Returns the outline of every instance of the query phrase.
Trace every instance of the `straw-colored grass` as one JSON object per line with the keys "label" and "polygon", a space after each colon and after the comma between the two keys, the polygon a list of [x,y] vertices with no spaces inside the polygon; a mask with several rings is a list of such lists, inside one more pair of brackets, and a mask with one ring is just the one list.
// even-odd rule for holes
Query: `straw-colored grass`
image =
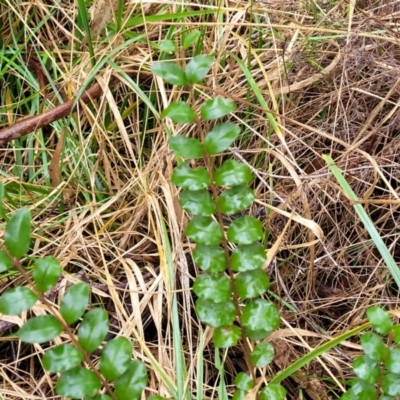
{"label": "straw-colored grass", "polygon": [[[194,126],[176,126],[160,121],[158,113],[182,93],[151,75],[149,68],[157,60],[171,58],[185,64],[195,51],[216,56],[216,62],[198,92],[194,107],[216,94],[235,99],[239,110],[229,118],[243,125],[243,133],[232,154],[254,168],[257,202],[249,212],[261,219],[267,232],[268,270],[272,283],[271,291],[282,315],[281,329],[270,336],[276,351],[275,361],[258,376],[266,381],[336,335],[345,335],[363,324],[365,310],[375,303],[395,312],[399,307],[399,291],[361,221],[321,156],[329,153],[355,193],[397,263],[400,256],[398,240],[400,159],[399,63],[400,59],[398,24],[400,1],[210,1],[135,1],[111,12],[111,23],[98,34],[92,24],[92,38],[88,41],[84,23],[75,2],[3,0],[0,5],[0,129],[15,123],[26,116],[39,114],[75,97],[97,81],[105,88],[103,96],[55,123],[1,147],[0,176],[6,188],[5,210],[10,213],[23,206],[32,210],[34,234],[32,257],[57,256],[65,272],[51,301],[57,306],[66,285],[82,279],[92,284],[94,302],[104,305],[110,314],[113,335],[123,335],[135,339],[134,356],[144,361],[149,369],[149,383],[142,399],[154,394],[181,399],[219,398],[220,371],[226,371],[226,393],[233,393],[233,377],[245,368],[241,346],[219,353],[225,367],[219,370],[209,328],[202,327],[195,315],[190,287],[197,271],[191,260],[191,245],[183,234],[187,218],[177,203],[177,191],[169,181],[175,160],[167,145],[168,134],[199,135]],[[12,334],[31,314],[16,317],[0,316],[0,392],[3,399],[53,399],[55,376],[44,373],[39,360],[46,346],[20,344]],[[351,361],[361,352],[356,340],[347,338],[340,346],[324,350],[282,382],[291,398],[329,399],[339,397],[351,372]],[[197,47],[184,51],[180,45],[182,31],[199,29],[204,36]],[[0,292],[23,282],[19,275],[0,276]],[[159,45],[166,38],[178,42],[177,54],[162,54]],[[109,76],[116,75],[121,83],[107,90]],[[40,303],[32,311],[33,316],[46,312]],[[67,336],[61,336],[52,344],[70,341]]]}

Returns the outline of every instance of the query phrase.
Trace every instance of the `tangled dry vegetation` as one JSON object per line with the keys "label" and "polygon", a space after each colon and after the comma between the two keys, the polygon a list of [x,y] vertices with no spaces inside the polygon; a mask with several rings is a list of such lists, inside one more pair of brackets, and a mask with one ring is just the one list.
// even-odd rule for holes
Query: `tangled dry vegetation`
{"label": "tangled dry vegetation", "polygon": [[[360,324],[367,307],[375,303],[392,310],[399,307],[399,293],[349,201],[340,190],[320,155],[331,154],[374,222],[396,261],[400,261],[397,227],[399,223],[400,125],[399,32],[400,1],[259,1],[250,6],[247,1],[225,1],[217,13],[184,21],[186,27],[205,30],[202,53],[217,53],[218,62],[201,88],[199,103],[218,93],[235,99],[239,108],[235,116],[246,130],[234,153],[256,169],[257,204],[250,212],[259,217],[268,233],[268,270],[282,315],[281,329],[271,336],[277,356],[265,376],[274,375],[316,346]],[[182,21],[161,21],[129,27],[136,34],[146,34],[144,40],[124,47],[122,34],[94,44],[98,61],[107,56],[110,60],[96,74],[97,81],[104,84],[112,73],[122,81],[90,106],[83,106],[63,127],[45,128],[43,135],[33,134],[16,149],[10,144],[2,148],[0,163],[4,181],[14,195],[14,202],[8,202],[9,211],[23,204],[33,207],[34,227],[34,256],[56,255],[67,274],[57,288],[61,293],[67,284],[83,278],[92,284],[95,301],[104,304],[112,317],[112,333],[136,338],[136,356],[152,366],[149,354],[175,382],[172,336],[170,281],[175,279],[179,292],[184,352],[189,372],[188,387],[195,393],[200,326],[194,313],[190,285],[197,272],[191,261],[191,245],[184,236],[185,217],[176,201],[176,191],[169,181],[174,159],[169,151],[165,129],[135,88],[135,83],[159,111],[180,93],[156,80],[148,68],[158,56],[154,44],[164,40],[167,28]],[[83,48],[76,64],[69,46],[77,30],[73,24],[74,2],[62,1],[56,14],[35,31],[52,2],[38,1],[36,5],[6,1],[0,6],[3,43],[12,45],[13,27],[10,18],[25,29],[30,41],[25,50],[48,52],[48,66],[55,81],[47,87],[47,99],[40,99],[39,111],[58,104],[54,91],[71,96],[78,93],[90,70],[89,57]],[[38,362],[42,346],[21,346],[16,339],[4,338],[0,350],[0,391],[4,399],[53,399],[53,384]],[[354,339],[329,352],[284,382],[290,398],[330,399],[340,396],[344,379],[351,375],[351,362],[361,349]],[[205,395],[214,399],[218,373],[213,364],[213,350],[208,329],[204,337]],[[129,2],[126,15],[154,15],[163,9],[166,14],[177,10],[177,2]],[[271,129],[267,114],[249,86],[249,80],[231,54],[244,61],[282,131],[279,135]],[[228,378],[243,369],[241,347],[229,351],[225,359]],[[168,395],[156,368],[150,367],[148,394]],[[21,80],[19,100],[31,97],[33,90],[16,71],[8,70],[8,81]],[[2,336],[13,333],[21,318],[1,317]],[[53,159],[61,175],[50,175],[52,187],[47,190],[44,161]],[[2,127],[22,117],[9,112],[1,116]],[[1,290],[12,287],[20,277],[1,280]],[[198,134],[191,127],[170,128],[176,133]],[[206,6],[200,0],[184,6],[190,11]],[[114,67],[135,72],[131,81]],[[175,265],[175,277],[167,267],[170,255]],[[58,303],[59,292],[52,292],[52,301]],[[37,316],[44,312],[40,305],[33,309]],[[67,151],[59,152],[61,142]],[[8,89],[3,82],[2,96]],[[9,101],[2,97],[2,107]]]}

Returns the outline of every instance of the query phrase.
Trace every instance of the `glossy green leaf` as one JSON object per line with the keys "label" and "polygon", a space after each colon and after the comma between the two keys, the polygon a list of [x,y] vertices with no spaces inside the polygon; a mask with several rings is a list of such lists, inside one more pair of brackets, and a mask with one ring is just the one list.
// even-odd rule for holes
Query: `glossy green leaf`
{"label": "glossy green leaf", "polygon": [[235,102],[229,99],[219,96],[208,100],[204,102],[200,109],[200,113],[203,120],[207,121],[208,120],[213,120],[224,117],[230,113],[234,112],[236,110],[236,106]]}
{"label": "glossy green leaf", "polygon": [[86,309],[89,303],[90,287],[89,285],[83,282],[81,282],[72,286],[67,290],[62,299],[61,302],[60,312],[66,323],[71,324],[75,323],[82,316]]}
{"label": "glossy green leaf", "polygon": [[380,376],[380,368],[377,363],[366,356],[359,356],[354,360],[353,365],[353,369],[356,376],[360,378],[369,383],[373,384],[377,382]]}
{"label": "glossy green leaf", "polygon": [[42,292],[45,292],[52,288],[56,283],[61,274],[62,270],[61,265],[55,257],[51,256],[49,256],[39,259],[35,259],[34,263],[33,276],[37,289]]}
{"label": "glossy green leaf", "polygon": [[207,75],[214,60],[214,57],[209,55],[195,55],[189,62],[186,68],[185,72],[188,83],[200,83],[205,77]]}
{"label": "glossy green leaf", "polygon": [[174,185],[181,187],[188,190],[198,190],[205,189],[211,184],[211,180],[206,169],[202,166],[193,169],[185,162],[179,166],[174,169],[172,174],[171,181]]}
{"label": "glossy green leaf", "polygon": [[196,42],[199,38],[201,34],[202,33],[198,30],[190,30],[192,31],[185,32],[183,33],[182,38],[182,46],[185,50],[186,49]]}
{"label": "glossy green leaf", "polygon": [[241,337],[241,332],[239,328],[234,325],[230,325],[232,326],[219,327],[214,330],[213,334],[213,338],[214,346],[220,348],[225,348],[235,346]]}
{"label": "glossy green leaf", "polygon": [[112,399],[109,395],[105,394],[100,394],[102,395],[97,395],[90,397],[85,398],[85,400],[112,400]]}
{"label": "glossy green leaf", "polygon": [[169,143],[170,148],[174,151],[175,155],[177,155],[185,158],[194,159],[202,157],[204,154],[203,146],[199,140],[194,138],[189,138],[181,135],[177,135],[170,138]]}
{"label": "glossy green leaf", "polygon": [[157,395],[153,395],[151,396],[150,396],[146,399],[149,400],[169,400],[168,398]]}
{"label": "glossy green leaf", "polygon": [[132,355],[132,345],[130,341],[124,337],[116,337],[108,342],[104,347],[101,354],[100,361],[100,370],[103,375],[107,380],[112,381],[122,375],[127,369],[129,365]]}
{"label": "glossy green leaf", "polygon": [[225,271],[227,263],[226,261],[225,252],[221,247],[217,246],[210,246],[199,244],[197,244],[193,252],[193,258],[195,262],[201,269],[210,273],[215,273]]}
{"label": "glossy green leaf", "polygon": [[173,85],[184,86],[187,82],[185,74],[181,67],[174,63],[168,62],[156,62],[150,68],[153,73],[158,76],[164,79],[168,83]]}
{"label": "glossy green leaf", "polygon": [[238,296],[243,299],[261,296],[264,292],[265,293],[269,286],[269,278],[266,272],[259,268],[251,271],[241,272],[236,276],[235,281],[235,285]]}
{"label": "glossy green leaf", "polygon": [[382,387],[384,391],[385,394],[391,396],[400,396],[400,375],[396,374],[393,374],[389,373],[384,376],[382,383]]}
{"label": "glossy green leaf", "polygon": [[255,198],[254,191],[250,188],[244,185],[240,185],[226,190],[220,195],[218,200],[221,212],[225,214],[230,215],[237,213],[251,206]]}
{"label": "glossy green leaf", "polygon": [[214,302],[202,299],[198,299],[196,302],[196,311],[201,321],[207,325],[211,326],[215,328],[231,325],[234,320],[236,316],[236,308],[234,302],[231,300],[219,303],[214,303]]}
{"label": "glossy green leaf", "polygon": [[394,374],[396,374],[400,375],[400,349],[391,348],[390,347],[388,356],[385,362],[385,365],[388,371]]}
{"label": "glossy green leaf", "polygon": [[271,302],[263,299],[257,299],[245,305],[243,310],[242,321],[243,326],[248,329],[254,331],[267,331],[271,332],[275,330],[279,327],[280,321],[280,317],[279,312],[275,305]]}
{"label": "glossy green leaf", "polygon": [[271,331],[263,330],[251,330],[247,328],[245,328],[245,332],[247,336],[249,339],[254,341],[258,340],[262,340],[269,336],[271,333]]}
{"label": "glossy green leaf", "polygon": [[216,206],[209,192],[203,189],[201,190],[192,191],[190,190],[186,190],[181,193],[179,197],[179,202],[183,209],[189,213],[196,215],[200,215],[205,216],[210,215],[216,212]]}
{"label": "glossy green leaf", "polygon": [[387,348],[383,341],[381,337],[376,334],[372,332],[368,332],[361,336],[361,344],[365,354],[371,359],[375,361],[382,361],[386,359],[387,353]]}
{"label": "glossy green leaf", "polygon": [[187,227],[185,231],[186,236],[190,239],[197,243],[208,245],[218,245],[223,240],[223,235],[220,226],[210,217],[196,216],[189,222]]}
{"label": "glossy green leaf", "polygon": [[14,213],[11,217],[7,223],[6,230],[4,236],[4,243],[6,247],[12,256],[18,258],[22,258],[27,252],[29,248],[31,237],[31,219],[29,210],[25,208],[21,208]]}
{"label": "glossy green leaf", "polygon": [[61,396],[69,398],[80,398],[93,395],[101,388],[101,384],[99,379],[93,372],[86,369],[82,367],[77,367],[66,371],[61,374],[57,382],[56,387],[56,393]]}
{"label": "glossy green leaf", "polygon": [[232,290],[230,282],[228,278],[221,274],[217,275],[200,274],[196,279],[193,286],[193,290],[198,297],[207,300],[217,303],[223,302],[230,299]]}
{"label": "glossy green leaf", "polygon": [[269,384],[269,385],[263,388],[259,393],[259,400],[284,400],[286,396],[286,390],[283,386],[276,384]]}
{"label": "glossy green leaf", "polygon": [[188,103],[180,101],[178,102],[174,102],[169,105],[161,114],[161,118],[170,117],[173,122],[178,123],[190,123],[194,121],[196,117],[195,113]]}
{"label": "glossy green leaf", "polygon": [[393,339],[395,343],[400,344],[400,325],[394,325],[393,328]]}
{"label": "glossy green leaf", "polygon": [[17,315],[24,311],[30,309],[36,302],[38,298],[36,294],[26,287],[24,286],[18,286],[18,287],[5,291],[0,298],[0,313],[7,315]]}
{"label": "glossy green leaf", "polygon": [[381,334],[388,334],[393,326],[392,320],[387,312],[381,308],[376,306],[369,307],[366,312],[366,315],[371,324],[376,331]]}
{"label": "glossy green leaf", "polygon": [[251,354],[251,360],[253,364],[256,368],[262,368],[271,363],[273,359],[274,355],[274,349],[270,342],[263,342],[258,344],[257,344]]}
{"label": "glossy green leaf", "polygon": [[366,382],[365,381],[358,378],[357,377],[354,381],[353,379],[352,385],[351,392],[355,394],[356,398],[356,399],[369,400],[375,400],[377,397],[377,391],[374,385]]}
{"label": "glossy green leaf", "polygon": [[212,130],[208,132],[205,138],[204,145],[205,149],[209,155],[214,155],[218,154],[229,148],[239,135],[241,131],[240,126],[232,123],[220,123],[215,126]]}
{"label": "glossy green leaf", "polygon": [[5,272],[13,267],[13,265],[12,261],[7,255],[4,251],[0,250],[0,273],[1,273]]}
{"label": "glossy green leaf", "polygon": [[42,358],[42,363],[44,368],[48,371],[56,373],[57,372],[61,372],[77,367],[83,360],[83,354],[75,347],[69,344],[65,343],[51,348],[47,350]]}
{"label": "glossy green leaf", "polygon": [[261,222],[257,219],[253,217],[247,216],[243,216],[233,221],[230,225],[227,232],[227,236],[229,241],[237,244],[241,244],[245,245],[250,244],[259,240],[262,238],[263,232]]}
{"label": "glossy green leaf", "polygon": [[246,165],[240,162],[233,160],[227,160],[214,172],[214,180],[218,186],[226,187],[230,187],[239,185],[248,184],[252,180],[253,176],[250,168]]}
{"label": "glossy green leaf", "polygon": [[109,328],[108,317],[106,310],[99,308],[94,308],[88,312],[84,315],[83,320],[78,330],[78,341],[82,347],[86,352],[91,353],[97,349],[104,339],[107,333]]}
{"label": "glossy green leaf", "polygon": [[62,325],[56,318],[51,315],[45,315],[31,318],[19,329],[17,333],[21,341],[28,343],[42,343],[47,342],[53,339],[59,335],[62,331]]}
{"label": "glossy green leaf", "polygon": [[141,361],[135,360],[130,362],[128,367],[124,374],[119,377],[115,382],[115,395],[118,400],[135,400],[140,398],[143,391],[147,384],[147,371],[145,365]]}
{"label": "glossy green leaf", "polygon": [[249,245],[242,245],[237,247],[231,255],[231,259],[232,269],[237,272],[241,272],[253,270],[262,267],[266,260],[267,259],[265,250],[263,246],[257,243],[254,243]]}
{"label": "glossy green leaf", "polygon": [[163,40],[160,44],[160,50],[164,52],[172,52],[176,51],[178,47],[177,46],[173,40],[169,40],[169,39],[167,40]]}
{"label": "glossy green leaf", "polygon": [[232,400],[245,400],[246,398],[246,392],[242,390],[236,390],[233,395]]}
{"label": "glossy green leaf", "polygon": [[246,392],[250,390],[254,387],[254,382],[252,378],[247,374],[243,372],[239,372],[236,376],[234,382],[236,387],[241,390],[246,391]]}

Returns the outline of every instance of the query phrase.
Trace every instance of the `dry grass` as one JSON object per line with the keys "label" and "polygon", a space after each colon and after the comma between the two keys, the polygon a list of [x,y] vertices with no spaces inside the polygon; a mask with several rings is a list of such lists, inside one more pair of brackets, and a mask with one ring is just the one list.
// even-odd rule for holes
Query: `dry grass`
{"label": "dry grass", "polygon": [[[264,372],[268,378],[326,340],[361,324],[366,308],[378,303],[392,310],[399,308],[399,294],[348,200],[341,193],[320,155],[330,152],[361,200],[396,260],[400,261],[397,227],[399,223],[400,136],[399,85],[398,71],[400,60],[398,24],[400,1],[388,1],[330,2],[259,1],[250,6],[247,1],[224,1],[219,13],[185,20],[185,27],[205,29],[202,53],[216,53],[223,64],[216,64],[201,90],[197,105],[217,93],[235,98],[239,108],[234,117],[247,129],[235,152],[257,170],[256,190],[258,202],[251,211],[262,219],[270,247],[279,244],[267,264],[273,291],[283,300],[279,304],[283,319],[281,330],[271,337],[277,353],[274,363]],[[45,131],[32,134],[27,140],[1,148],[0,168],[9,191],[8,212],[25,204],[32,209],[34,224],[33,257],[56,255],[65,270],[59,293],[50,299],[57,305],[65,285],[83,278],[93,284],[93,301],[104,305],[112,317],[112,334],[136,338],[135,355],[149,366],[149,386],[143,398],[151,394],[170,395],[156,364],[176,384],[176,360],[173,347],[171,314],[173,281],[179,290],[182,340],[187,367],[189,392],[204,389],[204,397],[216,398],[217,375],[209,332],[205,330],[204,363],[204,388],[196,388],[199,322],[194,315],[190,287],[196,273],[190,258],[191,247],[183,233],[186,219],[176,202],[176,191],[169,181],[174,162],[162,124],[144,102],[132,83],[136,83],[159,111],[180,94],[148,74],[149,66],[160,56],[155,46],[174,24],[178,32],[183,21],[158,21],[128,28],[135,34],[145,34],[145,38],[126,47],[122,33],[94,44],[97,60],[108,58],[119,67],[138,71],[132,82],[121,76],[121,84],[88,107],[82,107],[72,118]],[[26,33],[18,40],[24,51],[40,54],[55,82],[47,85],[47,100],[34,96],[36,113],[59,103],[54,90],[69,97],[79,91],[91,69],[88,51],[71,50],[71,41],[77,33],[74,2],[62,1],[54,15],[35,31],[55,4],[50,1],[23,3],[6,0],[0,7],[4,47],[16,49],[12,37],[17,27]],[[14,337],[3,337],[0,349],[0,392],[4,399],[54,399],[54,377],[44,374],[38,360],[45,347],[21,345]],[[284,382],[289,398],[329,399],[338,397],[353,360],[361,348],[355,343],[345,343]],[[13,102],[6,96],[12,91],[15,103],[39,92],[20,72],[8,67],[1,89],[0,123],[5,126],[21,117],[17,112],[3,110]],[[177,2],[129,3],[124,18],[177,11]],[[282,133],[274,133],[266,113],[250,88],[248,80],[231,54],[235,55],[247,65]],[[61,133],[65,136],[64,151],[60,157],[61,181],[49,180],[49,165]],[[241,347],[228,351],[225,368],[229,379],[243,369]],[[109,62],[96,73],[96,81],[105,82],[114,70]],[[20,278],[11,276],[0,281],[1,290],[23,283]],[[198,134],[190,127],[176,128],[169,126],[173,133]],[[29,316],[0,318],[20,325]],[[195,11],[203,2],[195,1],[184,6]],[[169,247],[173,257],[174,273],[168,269]],[[34,316],[46,312],[40,304],[33,309]],[[56,342],[68,342],[70,338],[61,336]],[[18,92],[11,84],[18,81]]]}

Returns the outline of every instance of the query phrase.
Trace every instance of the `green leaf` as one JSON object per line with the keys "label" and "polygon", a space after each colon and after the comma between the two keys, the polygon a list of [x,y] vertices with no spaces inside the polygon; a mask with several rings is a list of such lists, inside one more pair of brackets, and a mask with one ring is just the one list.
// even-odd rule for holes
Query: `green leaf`
{"label": "green leaf", "polygon": [[251,330],[247,328],[245,328],[245,332],[248,338],[253,341],[262,340],[264,339],[271,334],[271,331],[261,330]]}
{"label": "green leaf", "polygon": [[53,339],[57,336],[62,332],[62,326],[58,320],[51,315],[44,315],[42,316],[34,317],[30,319],[19,329],[17,333],[21,341],[28,343],[42,343],[47,342]]}
{"label": "green leaf", "polygon": [[156,62],[151,66],[150,70],[156,75],[164,79],[168,83],[174,85],[183,86],[187,83],[185,74],[181,67],[173,63],[167,62]]}
{"label": "green leaf", "polygon": [[223,186],[230,187],[249,183],[253,177],[251,170],[248,166],[242,163],[238,162],[234,160],[227,160],[214,172],[214,179],[217,185],[222,187]]}
{"label": "green leaf", "polygon": [[240,126],[236,124],[227,122],[229,123],[221,123],[216,125],[212,130],[208,132],[205,138],[204,145],[205,149],[209,155],[214,155],[218,154],[229,148],[239,135],[241,131]]}
{"label": "green leaf", "polygon": [[4,185],[2,181],[0,181],[0,216],[2,216],[3,218],[4,212],[3,204],[4,198]]}
{"label": "green leaf", "polygon": [[400,375],[400,350],[398,349],[391,348],[390,347],[388,356],[385,362],[385,365],[388,371],[394,374],[396,374]]}
{"label": "green leaf", "polygon": [[262,299],[257,299],[245,305],[243,310],[242,321],[243,326],[247,329],[254,331],[267,331],[271,332],[275,330],[279,327],[280,321],[280,317],[279,312],[276,307],[272,302]]}
{"label": "green leaf", "polygon": [[372,384],[376,383],[379,379],[381,373],[380,368],[377,363],[366,356],[359,356],[354,360],[353,365],[353,369],[356,376],[365,381]]}
{"label": "green leaf", "polygon": [[262,226],[260,221],[253,217],[247,216],[243,216],[233,221],[230,225],[227,232],[227,236],[229,241],[234,243],[246,245],[257,241],[261,239],[263,234]]}
{"label": "green leaf", "polygon": [[48,371],[56,373],[61,372],[77,367],[83,360],[83,354],[75,347],[69,344],[62,344],[47,350],[42,358],[42,363],[44,368]]}
{"label": "green leaf", "polygon": [[171,181],[174,185],[181,187],[188,190],[198,190],[205,189],[211,184],[211,180],[206,169],[202,166],[193,169],[185,162],[179,166],[174,169],[172,174]]}
{"label": "green leaf", "polygon": [[225,214],[230,215],[237,213],[251,206],[255,198],[254,191],[250,188],[244,185],[240,185],[226,190],[220,195],[218,200],[221,212]]}
{"label": "green leaf", "polygon": [[387,348],[383,341],[381,337],[376,334],[372,332],[368,332],[361,336],[361,344],[365,354],[371,359],[375,361],[382,361],[386,359],[387,353]]}
{"label": "green leaf", "polygon": [[215,347],[222,348],[232,347],[236,345],[241,336],[241,332],[239,328],[234,325],[229,326],[221,327],[215,329],[213,333],[213,340]]}
{"label": "green leaf", "polygon": [[234,112],[236,110],[236,106],[235,102],[229,99],[219,96],[208,100],[204,102],[200,109],[200,113],[203,120],[213,120],[224,117],[230,113]]}
{"label": "green leaf", "polygon": [[215,328],[231,325],[234,320],[236,316],[236,308],[234,303],[232,300],[224,301],[226,302],[217,303],[199,298],[196,302],[196,311],[201,321],[207,325],[211,326]]}
{"label": "green leaf", "polygon": [[7,255],[4,251],[0,250],[0,273],[1,273],[5,272],[13,267],[13,265],[12,261]]}
{"label": "green leaf", "polygon": [[207,300],[217,303],[226,301],[230,299],[232,290],[230,282],[228,278],[221,274],[217,275],[200,274],[196,279],[193,286],[193,290],[198,297]]}
{"label": "green leaf", "polygon": [[30,309],[36,302],[38,298],[36,294],[26,287],[24,286],[18,286],[18,287],[5,291],[0,298],[0,313],[7,315],[17,315],[24,311]]}
{"label": "green leaf", "polygon": [[270,342],[263,342],[258,344],[257,344],[251,354],[251,360],[253,364],[256,368],[262,368],[271,363],[273,359],[274,355],[274,349]]}
{"label": "green leaf", "polygon": [[72,324],[76,322],[82,316],[86,309],[89,303],[90,288],[89,285],[83,282],[80,282],[70,287],[66,292],[63,297],[61,301],[60,312],[62,316],[67,324]]}
{"label": "green leaf", "polygon": [[393,326],[393,339],[395,343],[400,344],[400,325],[397,325]]}
{"label": "green leaf", "polygon": [[247,374],[243,372],[239,372],[236,376],[234,381],[236,388],[247,392],[247,391],[251,390],[254,386],[254,382],[251,377]]}
{"label": "green leaf", "polygon": [[27,252],[29,248],[31,237],[31,219],[29,210],[25,208],[21,208],[14,213],[7,223],[6,231],[4,235],[4,243],[11,255],[17,258],[22,258]]}
{"label": "green leaf", "polygon": [[255,243],[248,245],[242,245],[237,247],[234,251],[231,256],[231,261],[233,271],[241,272],[253,270],[262,267],[266,260],[267,259],[266,254],[264,247],[257,243]]}
{"label": "green leaf", "polygon": [[39,291],[45,292],[52,288],[56,284],[59,277],[62,271],[61,266],[57,259],[51,256],[49,256],[39,259],[35,259],[34,264],[33,277],[36,286]]}
{"label": "green leaf", "polygon": [[400,396],[400,375],[394,374],[388,373],[390,374],[385,375],[382,382],[382,390],[383,388],[385,394],[391,396]]}
{"label": "green leaf", "polygon": [[187,227],[185,231],[186,236],[190,239],[197,243],[208,245],[218,245],[223,240],[223,235],[220,226],[210,217],[196,216],[189,222]]}
{"label": "green leaf", "polygon": [[366,312],[366,316],[375,330],[376,331],[381,334],[388,334],[392,328],[393,324],[391,319],[388,313],[379,307],[375,306],[371,306],[373,307],[368,308]]}
{"label": "green leaf", "polygon": [[210,246],[199,244],[197,244],[193,252],[193,258],[195,262],[201,269],[210,273],[216,273],[221,272],[225,270],[227,264],[224,250],[218,246]]}
{"label": "green leaf", "polygon": [[286,396],[286,390],[283,386],[276,384],[269,384],[268,386],[263,388],[259,393],[259,400],[284,400]]}
{"label": "green leaf", "polygon": [[185,32],[183,33],[182,38],[182,46],[185,50],[186,49],[192,45],[192,44],[198,40],[201,34],[202,33],[198,30],[191,30],[193,31]]}
{"label": "green leaf", "polygon": [[232,400],[245,400],[246,398],[246,392],[242,390],[235,390],[234,394],[233,395]]}
{"label": "green leaf", "polygon": [[183,209],[188,212],[195,215],[200,215],[205,216],[210,215],[216,212],[216,206],[209,192],[203,189],[201,190],[192,191],[190,190],[186,190],[181,193],[179,197],[179,202]]}
{"label": "green leaf", "polygon": [[146,400],[168,400],[168,398],[157,395],[153,395],[147,398],[149,399]]}
{"label": "green leaf", "polygon": [[102,395],[96,395],[92,397],[86,398],[84,399],[87,400],[112,400],[112,399],[109,395],[105,394],[100,394]]}
{"label": "green leaf", "polygon": [[140,398],[143,391],[146,386],[147,382],[147,371],[145,366],[141,361],[135,360],[131,361],[126,372],[115,381],[115,395],[118,400],[135,400]]}
{"label": "green leaf", "polygon": [[108,342],[104,347],[101,354],[100,361],[100,370],[103,375],[107,380],[112,381],[122,375],[127,369],[129,365],[132,355],[132,345],[130,341],[124,337],[116,337]]}
{"label": "green leaf", "polygon": [[56,387],[56,393],[61,396],[69,398],[80,398],[93,395],[101,388],[101,384],[99,379],[93,372],[81,367],[77,367],[66,371],[61,374],[57,382]]}
{"label": "green leaf", "polygon": [[170,148],[174,151],[175,155],[177,155],[185,158],[194,159],[202,157],[204,155],[204,151],[201,143],[198,139],[192,138],[188,138],[182,135],[178,135],[170,138],[169,143]]}
{"label": "green leaf", "polygon": [[375,400],[377,397],[377,391],[374,385],[368,383],[358,378],[357,377],[354,381],[353,379],[352,385],[351,392],[355,394],[357,400],[359,399],[366,400]]}
{"label": "green leaf", "polygon": [[178,47],[177,46],[173,40],[170,40],[169,39],[162,41],[160,44],[160,50],[164,52],[172,52],[176,51]]}
{"label": "green leaf", "polygon": [[78,330],[78,340],[82,347],[86,352],[91,353],[97,349],[104,339],[107,333],[109,328],[108,317],[107,311],[101,308],[94,308],[88,312],[84,315],[83,320]]}
{"label": "green leaf", "polygon": [[189,62],[186,68],[185,72],[188,83],[198,83],[202,81],[208,73],[211,66],[214,60],[214,57],[209,55],[195,55]]}
{"label": "green leaf", "polygon": [[191,107],[185,102],[180,101],[178,102],[174,102],[169,105],[161,114],[161,118],[170,117],[173,122],[178,123],[190,123],[194,121],[196,117],[195,113]]}
{"label": "green leaf", "polygon": [[235,286],[238,296],[243,299],[261,296],[264,292],[265,293],[269,286],[269,278],[266,272],[259,268],[251,271],[241,272],[236,276],[235,281]]}

